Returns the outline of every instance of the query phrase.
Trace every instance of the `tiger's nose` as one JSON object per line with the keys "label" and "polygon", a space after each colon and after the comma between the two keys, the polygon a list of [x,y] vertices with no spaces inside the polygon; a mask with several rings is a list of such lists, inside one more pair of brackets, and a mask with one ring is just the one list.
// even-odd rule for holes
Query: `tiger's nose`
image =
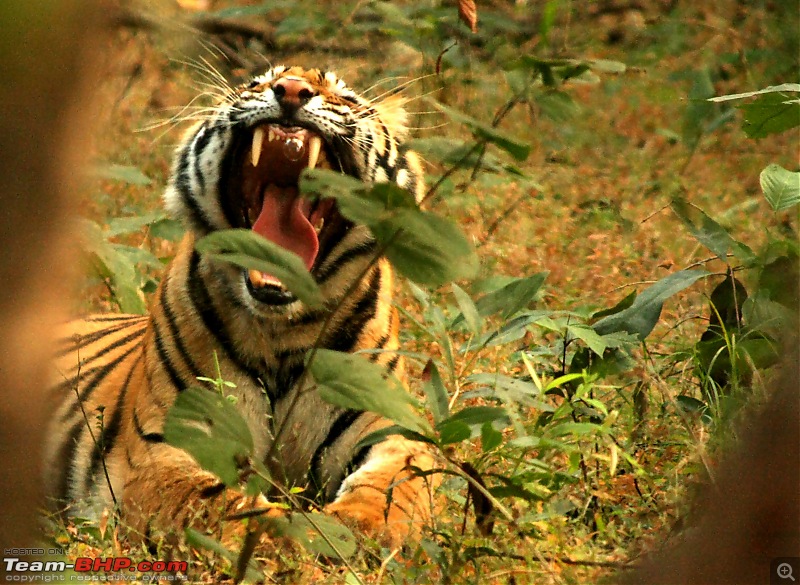
{"label": "tiger's nose", "polygon": [[309,83],[301,78],[289,76],[277,80],[272,87],[275,97],[284,109],[288,109],[292,111],[296,110],[317,94],[317,93]]}

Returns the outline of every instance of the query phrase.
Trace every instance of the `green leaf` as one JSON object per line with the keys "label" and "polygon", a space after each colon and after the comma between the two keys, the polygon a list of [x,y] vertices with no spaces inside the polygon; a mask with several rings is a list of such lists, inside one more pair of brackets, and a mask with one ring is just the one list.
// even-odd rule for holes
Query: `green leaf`
{"label": "green leaf", "polygon": [[447,392],[440,375],[438,369],[432,360],[429,360],[422,372],[422,378],[424,382],[423,388],[426,394],[427,398],[435,423],[437,423],[449,416],[449,402]]}
{"label": "green leaf", "polygon": [[699,279],[709,274],[704,270],[684,270],[672,274],[658,281],[640,293],[628,308],[602,319],[593,325],[595,331],[601,335],[622,331],[637,335],[640,341],[644,340],[655,326],[660,316],[663,304],[666,299],[689,286]]}
{"label": "green leaf", "polygon": [[388,218],[371,227],[374,236],[381,244],[386,245],[385,255],[398,271],[415,282],[432,286],[438,286],[450,281],[474,276],[478,268],[478,260],[474,250],[454,222],[427,212],[408,209],[401,209],[396,211]]}
{"label": "green leaf", "polygon": [[531,150],[530,145],[506,134],[489,125],[483,123],[463,113],[448,107],[434,100],[428,100],[432,105],[453,120],[467,126],[473,133],[477,137],[488,141],[509,153],[517,160],[522,161],[526,160]]}
{"label": "green leaf", "polygon": [[[221,556],[229,561],[232,566],[236,566],[238,555],[224,547],[222,543],[191,528],[186,528],[185,532],[186,542],[191,546],[211,551]],[[251,559],[248,563],[245,574],[245,580],[255,582],[262,582],[264,579],[264,574],[258,569],[255,561]]]}
{"label": "green leaf", "polygon": [[695,413],[699,412],[702,413],[708,408],[705,403],[693,397],[682,395],[676,396],[676,402],[681,409],[687,412]]}
{"label": "green leaf", "polygon": [[632,305],[637,296],[637,292],[633,291],[612,307],[598,311],[592,314],[592,319],[597,319],[618,313]]}
{"label": "green leaf", "polygon": [[480,425],[487,422],[501,421],[508,423],[508,416],[505,408],[488,406],[469,406],[453,414],[448,418],[441,422],[442,425],[458,422],[471,426],[476,425]]}
{"label": "green leaf", "polygon": [[266,239],[251,230],[243,229],[233,229],[213,232],[197,241],[195,247],[201,253],[221,261],[228,262],[245,268],[258,270],[278,278],[284,286],[310,307],[320,307],[323,301],[322,293],[301,259],[297,255]]}
{"label": "green leaf", "polygon": [[144,227],[165,219],[166,215],[163,211],[159,211],[139,216],[134,216],[113,218],[108,221],[107,228],[104,230],[107,237],[139,232]]}
{"label": "green leaf", "polygon": [[762,138],[769,135],[785,131],[800,125],[800,101],[796,97],[793,99],[781,93],[770,93],[762,96],[750,103],[737,106],[744,114],[745,120],[743,126],[745,133],[751,138]]}
{"label": "green leaf", "polygon": [[690,204],[684,197],[674,197],[671,202],[671,209],[686,226],[695,238],[725,263],[728,264],[727,254],[731,250],[742,261],[747,263],[753,260],[755,256],[750,248],[731,237],[727,230],[698,208]]}
{"label": "green leaf", "polygon": [[285,517],[270,518],[268,521],[270,525],[270,533],[276,536],[287,536],[301,543],[307,550],[330,558],[339,559],[351,557],[357,549],[356,539],[351,531],[334,517],[322,514],[310,513],[305,514],[295,513]]}
{"label": "green leaf", "polygon": [[329,403],[349,409],[374,412],[383,416],[404,427],[424,435],[429,435],[432,429],[426,420],[415,412],[416,403],[409,393],[395,377],[390,375],[379,365],[369,361],[362,356],[323,349],[318,349],[308,366],[317,384],[320,396]]}
{"label": "green leaf", "polygon": [[503,438],[502,433],[494,429],[490,422],[485,422],[481,428],[481,447],[483,452],[487,452],[492,450],[502,444]]}
{"label": "green leaf", "polygon": [[301,192],[335,198],[342,214],[353,221],[368,226],[377,240],[385,249],[385,255],[397,270],[415,282],[432,286],[437,286],[456,279],[470,277],[477,271],[478,263],[473,249],[454,222],[417,208],[413,195],[393,184],[377,184],[367,191],[362,183],[350,177],[328,171],[316,170],[304,172],[301,178]]}
{"label": "green leaf", "polygon": [[102,179],[105,179],[124,182],[130,184],[144,186],[148,185],[152,183],[151,179],[144,174],[141,170],[135,167],[113,164],[103,164],[94,167],[94,175]]}
{"label": "green leaf", "polygon": [[770,164],[760,173],[760,184],[765,197],[775,211],[782,211],[794,206],[800,202],[800,172],[792,172],[787,170],[776,164]]}
{"label": "green leaf", "polygon": [[471,332],[475,334],[479,333],[482,325],[482,319],[477,308],[469,295],[455,283],[451,283],[451,288],[461,311],[460,316],[462,316]]}
{"label": "green leaf", "polygon": [[542,272],[531,276],[517,279],[496,290],[485,295],[476,302],[476,306],[480,315],[485,317],[499,312],[502,319],[506,320],[514,314],[526,308],[533,300],[539,291],[548,273]]}
{"label": "green leaf", "polygon": [[140,289],[140,276],[129,256],[120,250],[120,246],[107,241],[104,233],[98,225],[88,220],[81,220],[82,248],[93,260],[94,269],[100,277],[111,280],[114,298],[124,313],[144,314],[146,310],[143,294]]}
{"label": "green leaf", "polygon": [[607,346],[604,338],[600,335],[591,327],[587,325],[575,324],[571,324],[567,326],[568,333],[574,338],[579,339],[585,343],[595,354],[602,357],[603,354]]}
{"label": "green leaf", "polygon": [[470,439],[472,434],[470,426],[460,421],[444,421],[437,426],[437,430],[439,434],[439,444],[443,446],[445,445],[457,443]]}
{"label": "green leaf", "polygon": [[215,474],[228,486],[238,486],[241,468],[253,455],[253,440],[246,422],[233,405],[223,396],[212,390],[194,387],[185,390],[179,394],[172,408],[168,411],[164,426],[164,435],[166,442],[189,453],[203,468]]}

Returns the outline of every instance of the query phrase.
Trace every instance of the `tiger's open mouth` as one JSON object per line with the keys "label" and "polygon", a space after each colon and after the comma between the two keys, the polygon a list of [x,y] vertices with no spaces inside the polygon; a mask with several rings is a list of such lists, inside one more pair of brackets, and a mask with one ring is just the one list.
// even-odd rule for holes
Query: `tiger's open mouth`
{"label": "tiger's open mouth", "polygon": [[[241,227],[247,228],[300,257],[313,276],[333,247],[344,235],[352,224],[339,214],[334,199],[318,198],[311,200],[300,194],[298,184],[300,175],[305,168],[321,168],[332,169],[338,165],[320,135],[306,128],[269,123],[253,127],[249,143],[240,144],[234,159],[240,166],[239,180],[240,208],[234,216],[241,219]],[[267,304],[282,306],[297,299],[275,276],[251,269],[245,276],[247,288],[255,299]]]}

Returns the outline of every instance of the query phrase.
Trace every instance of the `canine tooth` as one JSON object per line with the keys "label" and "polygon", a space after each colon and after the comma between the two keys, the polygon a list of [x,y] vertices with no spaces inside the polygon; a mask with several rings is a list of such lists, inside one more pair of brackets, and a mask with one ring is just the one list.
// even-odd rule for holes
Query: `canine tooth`
{"label": "canine tooth", "polygon": [[254,130],[251,152],[251,161],[253,166],[256,167],[260,158],[264,135],[264,130],[260,126]]}
{"label": "canine tooth", "polygon": [[315,168],[318,160],[321,148],[322,142],[320,137],[315,135],[311,135],[309,139],[308,145],[309,147],[308,168],[313,169]]}
{"label": "canine tooth", "polygon": [[319,219],[314,227],[316,232],[319,233],[322,229],[324,225],[324,218],[319,218]]}

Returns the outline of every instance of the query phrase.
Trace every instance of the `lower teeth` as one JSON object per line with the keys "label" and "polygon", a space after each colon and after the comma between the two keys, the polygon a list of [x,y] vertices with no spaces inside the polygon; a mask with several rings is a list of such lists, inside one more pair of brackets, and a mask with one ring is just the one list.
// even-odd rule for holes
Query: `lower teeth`
{"label": "lower teeth", "polygon": [[305,145],[303,141],[297,138],[288,138],[284,143],[283,148],[286,158],[294,162],[299,160],[303,157],[305,150]]}

